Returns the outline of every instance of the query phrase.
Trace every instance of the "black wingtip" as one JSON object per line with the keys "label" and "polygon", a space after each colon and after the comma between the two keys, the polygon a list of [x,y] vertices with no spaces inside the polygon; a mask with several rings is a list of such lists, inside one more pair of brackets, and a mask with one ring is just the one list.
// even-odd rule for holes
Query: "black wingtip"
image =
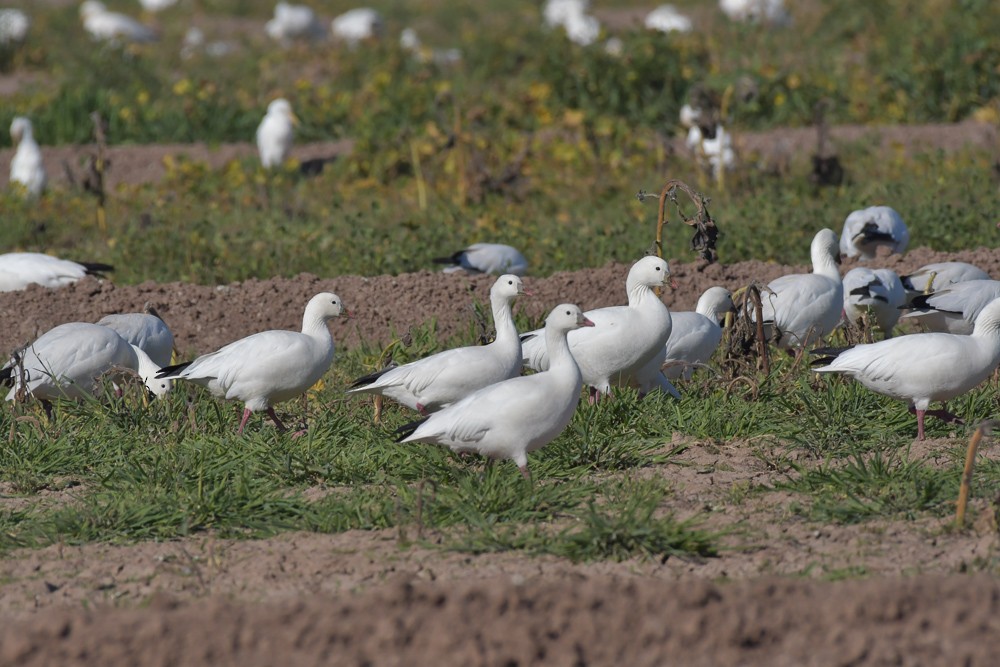
{"label": "black wingtip", "polygon": [[400,442],[414,433],[418,427],[427,421],[431,417],[424,417],[424,418],[405,424],[395,430],[396,440],[394,441],[398,443]]}
{"label": "black wingtip", "polygon": [[114,266],[108,264],[92,262],[75,262],[84,267],[86,274],[98,277],[103,277],[102,274],[106,272],[110,272],[114,271]]}
{"label": "black wingtip", "polygon": [[12,366],[0,369],[0,384],[9,386],[13,385],[13,379],[14,367]]}
{"label": "black wingtip", "polygon": [[814,368],[827,365],[835,360],[839,355],[848,350],[852,349],[854,345],[842,347],[821,347],[810,350],[810,354],[815,355],[820,355],[818,358],[810,361],[810,367]]}
{"label": "black wingtip", "polygon": [[519,339],[522,344],[527,342],[537,337],[539,335],[535,333],[528,333],[520,335]]}
{"label": "black wingtip", "polygon": [[184,363],[162,367],[157,373],[155,377],[157,379],[164,379],[172,377],[178,374],[191,365],[192,362],[184,362]]}
{"label": "black wingtip", "polygon": [[457,265],[461,263],[461,256],[466,251],[462,250],[450,255],[452,256],[433,258],[432,261],[433,263],[444,264],[452,264]]}
{"label": "black wingtip", "polygon": [[381,369],[370,374],[355,379],[349,387],[349,389],[355,389],[370,385],[376,381],[387,372],[398,367],[397,363],[393,362]]}

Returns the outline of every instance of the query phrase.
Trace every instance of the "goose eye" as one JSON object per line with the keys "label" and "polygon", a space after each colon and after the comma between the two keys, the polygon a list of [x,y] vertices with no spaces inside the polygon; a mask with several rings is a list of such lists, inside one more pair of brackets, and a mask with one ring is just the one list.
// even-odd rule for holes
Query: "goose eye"
{"label": "goose eye", "polygon": [[513,281],[508,281],[509,286],[510,285],[513,285]]}
{"label": "goose eye", "polygon": [[657,271],[661,271],[661,267],[660,266],[656,266],[658,267],[655,267],[656,272]]}

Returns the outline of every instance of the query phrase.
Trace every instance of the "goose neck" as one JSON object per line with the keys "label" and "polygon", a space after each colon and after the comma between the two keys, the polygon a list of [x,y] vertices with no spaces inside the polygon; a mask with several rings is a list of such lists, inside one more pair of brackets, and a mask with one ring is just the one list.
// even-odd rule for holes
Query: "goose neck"
{"label": "goose neck", "polygon": [[518,335],[514,323],[510,298],[499,296],[491,297],[492,312],[496,331],[496,340],[502,340],[517,339]]}

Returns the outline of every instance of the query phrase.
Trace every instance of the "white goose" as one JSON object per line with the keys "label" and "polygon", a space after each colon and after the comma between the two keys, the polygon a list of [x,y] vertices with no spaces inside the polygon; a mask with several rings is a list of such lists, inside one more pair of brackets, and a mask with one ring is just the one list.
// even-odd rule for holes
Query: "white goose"
{"label": "white goose", "polygon": [[157,366],[164,367],[170,364],[174,343],[174,337],[168,326],[159,317],[146,313],[125,313],[108,315],[101,319],[98,324],[112,329],[128,342],[144,351]]}
{"label": "white goose", "polygon": [[1000,281],[988,280],[972,280],[952,284],[948,287],[929,294],[918,295],[906,305],[912,311],[903,315],[903,319],[916,320],[931,331],[958,334],[970,334],[973,330],[978,316],[983,308],[992,301],[1000,296]]}
{"label": "white goose", "polygon": [[[626,283],[629,305],[590,310],[584,315],[596,324],[594,329],[579,330],[569,335],[569,346],[579,365],[585,384],[591,387],[592,401],[610,393],[612,384],[619,385],[637,384],[643,393],[655,388],[660,388],[674,395],[679,396],[670,383],[657,371],[655,381],[640,375],[650,362],[663,351],[671,330],[671,314],[652,288],[665,285],[670,275],[667,261],[650,255],[638,261],[630,269]],[[522,336],[523,364],[537,371],[545,370],[550,366],[546,339],[538,330]]]}
{"label": "white goose", "polygon": [[511,303],[519,295],[526,294],[519,276],[508,274],[500,277],[491,288],[490,295],[492,311],[497,334],[495,339],[490,345],[455,348],[400,366],[393,367],[356,379],[347,393],[363,392],[382,395],[426,415],[457,401],[481,388],[519,375],[521,367],[521,344],[514,324]]}
{"label": "white goose", "polygon": [[106,6],[98,0],[84,0],[79,9],[85,30],[95,39],[114,43],[120,40],[127,42],[149,42],[157,40],[156,34],[153,30],[134,19],[125,15],[107,10]]}
{"label": "white goose", "polygon": [[838,270],[839,257],[836,233],[829,229],[824,229],[817,233],[811,244],[811,256],[814,273],[785,275],[771,281],[761,295],[763,317],[768,334],[778,347],[785,348],[799,347],[814,339],[824,337],[833,331],[840,319],[843,306],[843,284]]}
{"label": "white goose", "polygon": [[898,212],[887,206],[875,206],[851,212],[845,220],[840,241],[840,252],[850,258],[859,258],[863,261],[876,258],[878,247],[888,247],[893,254],[902,254],[908,245],[909,237],[908,228]]}
{"label": "white goose", "polygon": [[334,294],[324,292],[312,297],[305,309],[301,332],[274,330],[257,333],[229,344],[215,352],[201,356],[190,362],[166,367],[157,375],[157,379],[184,379],[205,387],[214,395],[228,400],[237,399],[244,402],[245,410],[237,433],[241,434],[252,412],[265,410],[280,431],[286,428],[274,412],[273,405],[302,395],[326,373],[334,358],[334,343],[327,322],[345,312],[340,298]]}
{"label": "white goose", "polygon": [[57,288],[66,286],[75,282],[87,275],[102,277],[102,272],[113,271],[113,266],[101,263],[83,262],[75,262],[39,253],[23,252],[0,254],[0,292],[15,291],[26,289],[29,285],[37,284],[47,288]]}
{"label": "white goose", "polygon": [[462,271],[474,274],[486,273],[491,274],[510,273],[521,277],[527,272],[528,264],[527,260],[517,249],[509,245],[492,243],[476,243],[447,257],[433,258],[433,263],[450,264],[443,271],[447,273]]}
{"label": "white goose", "polygon": [[958,420],[954,415],[944,410],[927,411],[931,402],[945,401],[968,392],[991,375],[1000,362],[1000,299],[995,299],[982,309],[971,335],[965,336],[938,332],[907,335],[870,344],[859,345],[846,350],[817,350],[828,355],[813,363],[817,372],[844,373],[854,378],[870,390],[908,403],[917,416],[919,440],[924,439],[924,413],[950,421]]}
{"label": "white goose", "polygon": [[154,378],[159,368],[139,349],[131,345],[111,329],[95,324],[75,322],[53,327],[22,351],[20,360],[12,359],[4,368],[0,376],[13,382],[13,387],[5,399],[11,402],[22,389],[43,403],[47,413],[51,416],[50,402],[62,398],[75,400],[94,395],[99,377],[109,373],[120,380],[125,374],[126,369],[139,373],[148,389],[156,396],[163,396],[170,388],[170,382]]}
{"label": "white goose", "polygon": [[278,2],[274,8],[273,18],[265,24],[265,31],[268,36],[286,46],[290,45],[293,40],[304,39],[317,39],[323,37],[325,32],[322,24],[317,18],[312,8],[305,5],[296,5],[285,2]]}
{"label": "white goose", "polygon": [[669,379],[690,379],[696,365],[705,363],[711,358],[722,339],[722,322],[727,312],[735,312],[730,291],[718,286],[707,289],[699,299],[694,312],[671,312],[672,323],[671,332],[666,344],[663,365],[663,373]]}
{"label": "white goose", "polygon": [[665,4],[658,7],[647,14],[644,20],[644,24],[647,29],[660,31],[665,33],[674,32],[686,33],[691,31],[693,26],[691,19],[682,13],[674,6],[669,4]]}
{"label": "white goose", "polygon": [[334,18],[331,22],[331,34],[334,39],[341,41],[353,48],[363,41],[380,37],[384,31],[384,23],[380,14],[374,9],[366,7],[352,9]]}
{"label": "white goose", "polygon": [[33,128],[30,120],[22,116],[18,116],[13,119],[10,128],[10,135],[17,148],[10,164],[10,183],[20,183],[30,195],[34,197],[40,196],[46,187],[47,177],[40,148],[33,136]]}
{"label": "white goose", "polygon": [[784,7],[784,0],[719,0],[720,9],[732,20],[743,22],[760,22],[775,25],[785,25],[790,22],[790,18]]}
{"label": "white goose", "polygon": [[263,168],[268,169],[281,166],[287,158],[291,150],[294,137],[294,126],[299,122],[288,101],[283,98],[278,98],[269,103],[267,111],[256,132],[256,139],[260,158]]}
{"label": "white goose", "polygon": [[567,343],[567,333],[582,327],[594,326],[575,305],[563,304],[556,307],[547,317],[544,332],[547,346],[551,353],[551,364],[548,371],[509,379],[486,387],[424,419],[404,426],[397,431],[401,436],[398,442],[424,442],[444,445],[457,452],[473,451],[492,458],[508,458],[514,461],[525,478],[530,478],[526,454],[545,445],[557,437],[571,420],[579,401],[582,384],[581,373]]}
{"label": "white goose", "polygon": [[918,295],[943,289],[955,283],[976,280],[987,280],[991,279],[990,275],[975,265],[963,262],[942,262],[925,265],[908,275],[901,276],[901,281],[909,299]]}
{"label": "white goose", "polygon": [[26,13],[18,9],[8,8],[4,8],[0,10],[0,46],[15,45],[24,42],[31,24],[31,19]]}
{"label": "white goose", "polygon": [[846,273],[843,279],[844,297],[843,307],[846,318],[851,322],[856,323],[867,309],[871,309],[885,338],[891,338],[893,329],[901,316],[900,309],[905,302],[905,292],[899,276],[890,269],[871,269],[864,267],[857,267]]}

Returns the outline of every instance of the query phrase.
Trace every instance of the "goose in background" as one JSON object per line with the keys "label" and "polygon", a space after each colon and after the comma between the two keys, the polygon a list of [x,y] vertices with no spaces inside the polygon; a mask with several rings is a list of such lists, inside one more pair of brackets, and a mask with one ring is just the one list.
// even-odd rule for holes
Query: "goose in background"
{"label": "goose in background", "polygon": [[147,313],[125,313],[108,315],[97,321],[99,325],[107,327],[113,330],[129,343],[144,351],[158,367],[165,367],[170,364],[174,345],[174,337],[168,326],[160,317]]}
{"label": "goose in background", "polygon": [[507,273],[522,276],[527,272],[528,262],[521,252],[509,245],[490,243],[476,243],[447,257],[439,257],[431,260],[435,263],[451,265],[442,270],[446,273],[463,271],[474,274],[498,274]]}
{"label": "goose in background", "polygon": [[664,357],[661,365],[665,376],[671,380],[681,378],[689,380],[697,366],[707,363],[721,342],[723,332],[722,325],[726,314],[735,311],[731,293],[725,287],[715,286],[705,291],[699,299],[694,312],[686,311],[671,311],[672,328],[664,350]]}
{"label": "goose in background", "polygon": [[903,254],[909,242],[909,231],[901,216],[893,209],[887,206],[874,206],[852,212],[845,220],[840,241],[840,252],[850,258],[859,258],[863,261],[875,259],[879,247],[888,247],[893,254]]}
{"label": "goose in background", "polygon": [[29,285],[37,284],[47,288],[60,288],[74,283],[88,275],[103,278],[103,273],[113,271],[114,267],[107,264],[92,262],[78,262],[62,259],[41,253],[27,252],[0,254],[0,292],[16,291],[26,289]]}
{"label": "goose in background", "polygon": [[82,19],[84,28],[93,39],[115,43],[120,41],[141,43],[154,41],[158,38],[153,30],[134,19],[120,13],[109,11],[103,3],[98,0],[85,0],[80,7],[80,15]]}
{"label": "goose in background", "polygon": [[901,276],[901,281],[909,300],[919,295],[943,289],[955,283],[976,280],[991,280],[990,275],[975,265],[963,262],[943,262],[924,265],[915,271],[907,275]]}
{"label": "goose in background", "polygon": [[262,165],[265,169],[280,167],[289,156],[294,138],[294,126],[299,122],[288,101],[282,97],[269,102],[267,111],[256,132],[256,139],[260,158]]}
{"label": "goose in background", "polygon": [[11,123],[10,132],[16,151],[11,161],[9,178],[10,182],[20,184],[30,196],[37,197],[41,195],[47,185],[47,176],[40,148],[33,136],[33,129],[31,121],[27,117],[16,116]]}
{"label": "goose in background", "polygon": [[890,269],[870,269],[866,267],[857,267],[846,273],[843,279],[844,299],[844,314],[848,321],[856,324],[863,314],[870,308],[885,338],[892,338],[892,331],[902,314],[900,309],[905,302],[905,292],[899,276]]}
{"label": "goose in background", "polygon": [[951,284],[949,287],[926,294],[915,296],[906,306],[912,310],[901,317],[904,319],[917,321],[931,331],[967,335],[972,333],[979,314],[986,305],[1000,296],[1000,281],[988,280],[971,280]]}

